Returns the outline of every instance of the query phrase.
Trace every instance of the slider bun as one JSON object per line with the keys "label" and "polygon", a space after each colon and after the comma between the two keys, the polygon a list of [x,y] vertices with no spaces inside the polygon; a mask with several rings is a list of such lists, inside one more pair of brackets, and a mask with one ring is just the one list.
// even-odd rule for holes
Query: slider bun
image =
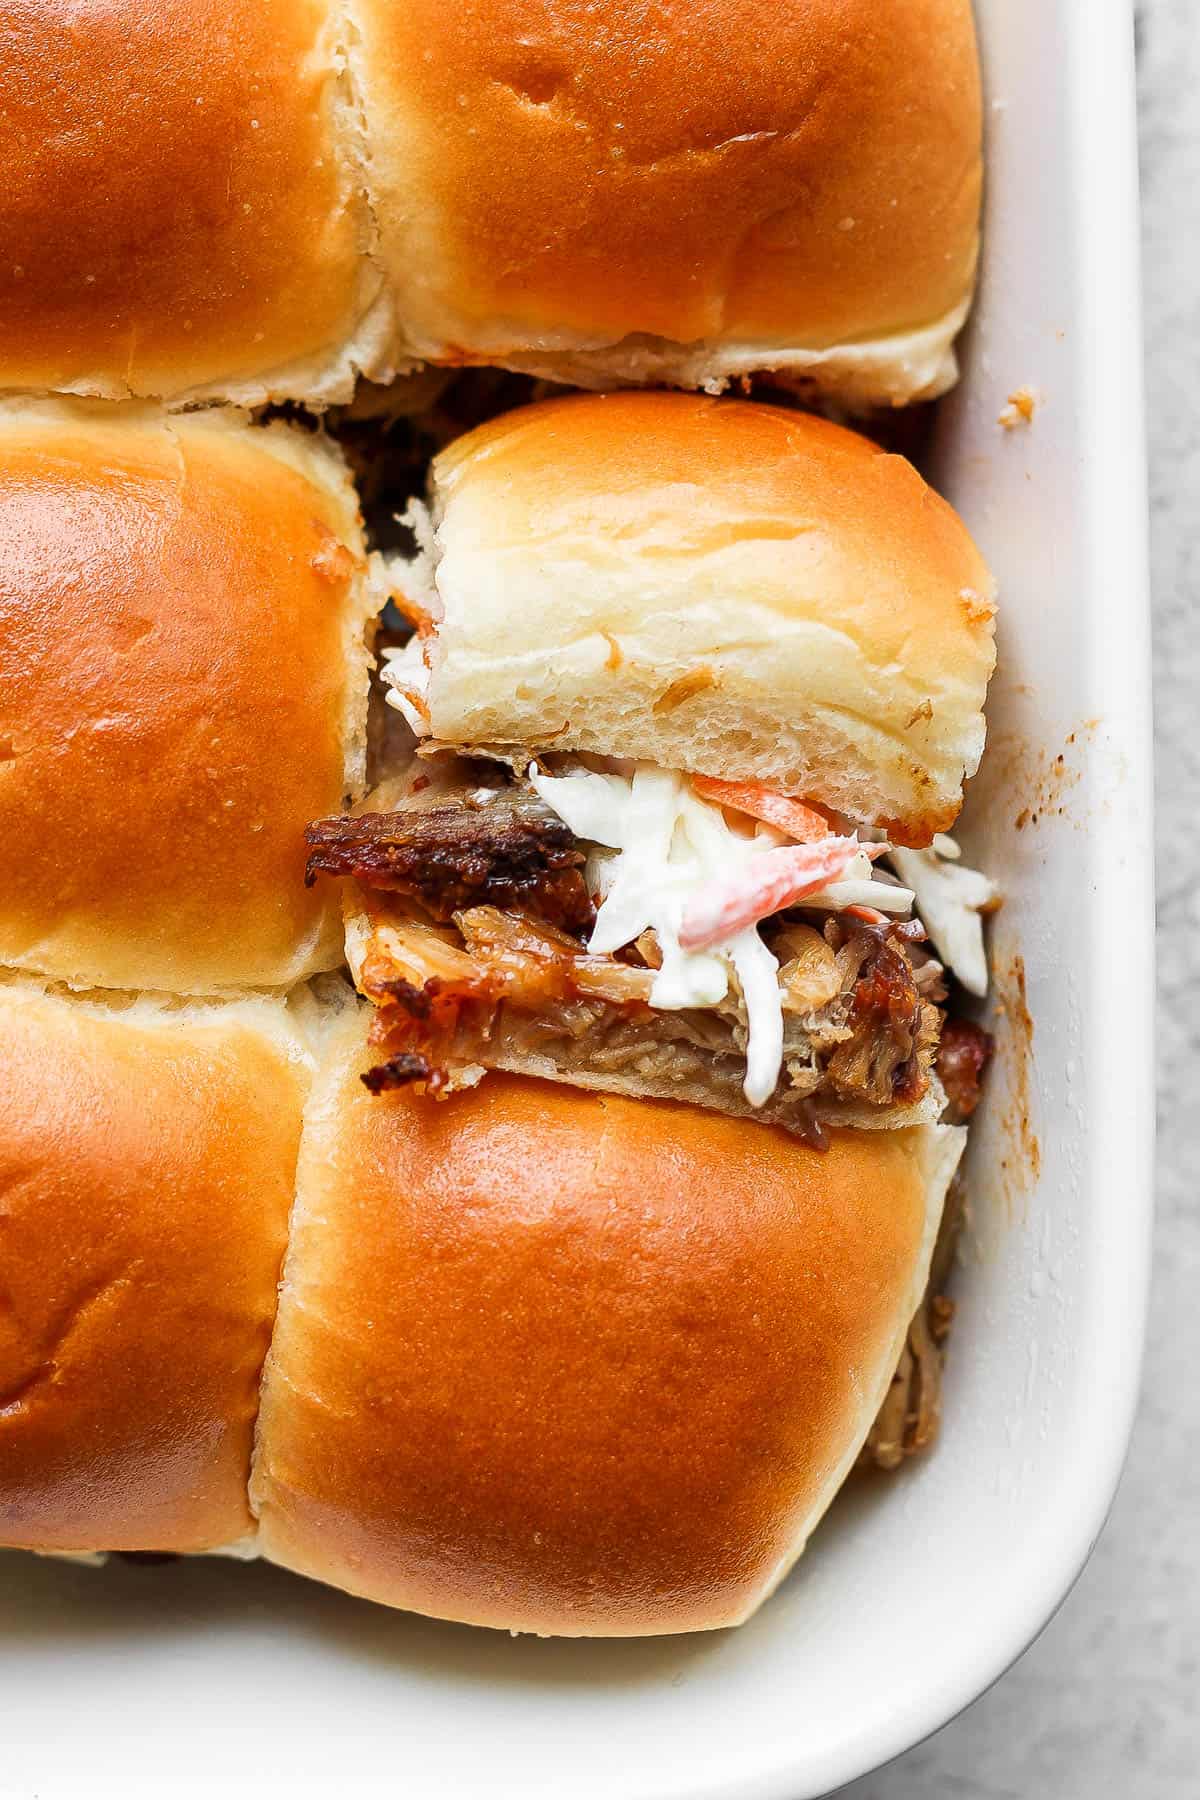
{"label": "slider bun", "polygon": [[142,0],[136,6],[80,0],[0,0],[0,238],[0,387],[183,398],[210,392],[247,404],[278,397],[346,398],[352,386],[352,363],[369,364],[379,325],[370,315],[380,280],[363,253],[368,226],[342,75],[337,9],[315,0]]}
{"label": "slider bun", "polygon": [[0,1545],[78,1553],[110,1549],[192,1551],[230,1545],[252,1531],[246,1491],[260,1370],[273,1318],[308,1071],[305,1051],[282,1006],[269,1001],[177,1008],[142,1001],[108,1007],[10,986],[0,989],[0,1245]]}
{"label": "slider bun", "polygon": [[363,40],[357,64],[367,103],[375,205],[406,348],[434,360],[497,363],[586,385],[664,380],[694,387],[763,368],[789,372],[854,403],[899,403],[941,392],[956,375],[952,342],[968,308],[976,266],[981,185],[981,98],[970,0],[803,0],[764,9],[758,0],[718,0],[652,9],[543,0],[481,0],[467,9],[435,0],[355,0]]}
{"label": "slider bun", "polygon": [[924,1286],[943,1195],[964,1134],[942,1127],[836,1137],[823,1157],[773,1129],[652,1102],[631,1102],[498,1075],[441,1103],[405,1092],[375,1099],[364,1090],[365,1020],[348,1016],[335,1035],[308,1116],[279,1315],[267,1368],[252,1491],[263,1555],[377,1601],[447,1619],[549,1635],[644,1635],[732,1625],[748,1616],[792,1563],[851,1466],[882,1400]]}
{"label": "slider bun", "polygon": [[362,788],[367,680],[363,625],[373,608],[354,496],[341,462],[320,438],[290,428],[252,429],[238,413],[204,412],[168,419],[148,409],[50,401],[0,408],[0,837],[6,856],[0,903],[0,963],[80,986],[206,992],[230,987],[289,983],[340,960],[336,895],[304,890],[304,825]]}
{"label": "slider bun", "polygon": [[781,407],[680,395],[621,393],[550,401],[506,415],[455,441],[433,464],[437,592],[445,615],[435,640],[430,723],[438,738],[628,756],[725,778],[755,779],[839,809],[914,845],[951,826],[984,744],[983,702],[994,660],[992,579],[961,521],[906,461],[839,427]]}

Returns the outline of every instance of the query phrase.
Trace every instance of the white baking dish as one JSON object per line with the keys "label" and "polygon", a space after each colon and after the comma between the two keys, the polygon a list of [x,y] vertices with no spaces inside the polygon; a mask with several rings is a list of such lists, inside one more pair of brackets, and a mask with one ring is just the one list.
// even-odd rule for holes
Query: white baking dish
{"label": "white baking dish", "polygon": [[[1002,660],[990,707],[993,748],[970,807],[969,849],[1009,892],[996,940],[1008,1007],[1003,1058],[973,1150],[974,1221],[960,1277],[942,1445],[921,1467],[843,1499],[791,1580],[741,1632],[627,1644],[520,1641],[389,1614],[270,1571],[204,1560],[153,1571],[117,1565],[101,1573],[15,1556],[0,1557],[0,1794],[52,1800],[84,1794],[243,1793],[263,1782],[289,1795],[572,1796],[574,1800],[796,1800],[823,1792],[901,1751],[970,1701],[1028,1644],[1070,1586],[1100,1528],[1118,1476],[1135,1400],[1145,1297],[1150,1210],[1152,924],[1147,613],[1130,16],[1121,0],[979,0],[990,97],[988,229],[982,292],[960,388],[941,413],[933,474],[970,520],[1002,583]],[[1018,385],[1041,396],[1032,424],[1005,434],[997,418]],[[1035,1033],[1028,1066],[1011,965],[1022,954]]]}

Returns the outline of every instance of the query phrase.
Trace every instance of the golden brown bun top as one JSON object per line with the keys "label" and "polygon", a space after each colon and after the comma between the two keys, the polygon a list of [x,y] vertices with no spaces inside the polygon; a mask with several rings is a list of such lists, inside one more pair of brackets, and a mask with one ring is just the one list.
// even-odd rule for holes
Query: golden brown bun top
{"label": "golden brown bun top", "polygon": [[994,582],[962,521],[906,460],[845,429],[785,407],[677,394],[624,392],[552,400],[503,415],[455,441],[434,460],[432,488],[441,554],[436,579],[445,614],[436,639],[430,706],[433,733],[454,742],[505,742],[633,757],[725,778],[762,780],[892,831],[900,843],[924,843],[953,822],[984,745],[983,703],[994,660]]}
{"label": "golden brown bun top", "polygon": [[354,324],[361,300],[358,203],[335,138],[336,61],[331,7],[318,0],[46,0],[0,0],[0,388],[62,388],[109,394],[175,395],[218,381],[227,395],[284,365],[312,366],[289,387],[302,393]]}
{"label": "golden brown bun top", "polygon": [[662,495],[676,505],[671,525],[687,550],[690,537],[682,490],[691,489],[695,537],[704,530],[706,505],[716,504],[752,519],[775,516],[779,535],[802,536],[804,525],[815,525],[832,536],[843,560],[855,559],[866,575],[878,560],[894,561],[906,589],[906,631],[915,623],[960,635],[963,645],[986,633],[986,622],[968,618],[958,590],[972,580],[989,594],[994,583],[957,512],[928,486],[907,458],[884,451],[869,437],[790,406],[674,393],[622,391],[553,398],[500,415],[450,442],[433,464],[434,489],[449,502],[459,485],[476,477],[511,489],[514,506],[531,506],[542,496],[540,517],[548,519],[565,502],[592,509],[598,531],[604,530],[606,508],[639,498],[653,507]]}
{"label": "golden brown bun top", "polygon": [[654,1102],[632,1102],[492,1073],[474,1090],[441,1103],[405,1094],[373,1099],[360,1084],[362,1023],[349,1025],[309,1116],[280,1314],[267,1377],[253,1496],[264,1554],[378,1600],[438,1616],[553,1635],[632,1635],[733,1624],[754,1607],[801,1545],[867,1431],[921,1290],[929,1246],[924,1132],[839,1133],[823,1157],[772,1128]]}
{"label": "golden brown bun top", "polygon": [[282,1009],[263,1002],[174,1013],[141,1003],[124,1012],[0,988],[0,1425],[0,1545],[75,1551],[118,1549],[199,1550],[236,1541],[252,1528],[245,1497],[260,1366],[270,1337],[307,1073]]}
{"label": "golden brown bun top", "polygon": [[352,492],[337,459],[306,433],[251,428],[237,415],[197,412],[168,423],[151,410],[46,402],[0,410],[0,830],[6,862],[0,902],[0,965],[18,966],[79,985],[183,990],[286,983],[338,959],[336,901],[303,888],[305,823],[332,809],[361,778],[365,699],[361,541]]}
{"label": "golden brown bun top", "polygon": [[970,0],[698,0],[665,8],[564,4],[564,0],[356,1],[364,29],[363,78],[376,99],[374,169],[402,318],[418,347],[480,352],[615,342],[629,334],[781,347],[817,347],[882,338],[933,324],[967,299],[975,270],[981,183],[981,104]]}

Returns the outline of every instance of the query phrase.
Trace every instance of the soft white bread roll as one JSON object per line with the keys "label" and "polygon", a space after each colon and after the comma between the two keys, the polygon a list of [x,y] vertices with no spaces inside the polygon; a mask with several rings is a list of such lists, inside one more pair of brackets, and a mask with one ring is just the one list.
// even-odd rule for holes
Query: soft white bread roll
{"label": "soft white bread roll", "polygon": [[188,398],[209,393],[250,405],[269,398],[346,399],[357,367],[375,368],[385,334],[380,276],[368,255],[371,227],[359,165],[357,112],[346,75],[343,10],[322,0],[150,0],[0,0],[0,388],[54,389],[101,395]]}
{"label": "soft white bread roll", "polygon": [[453,743],[510,743],[534,750],[584,750],[732,779],[751,779],[824,804],[888,831],[899,844],[922,845],[953,822],[984,745],[983,702],[994,661],[992,580],[963,523],[906,461],[835,425],[784,408],[694,396],[624,393],[554,400],[503,416],[453,442],[434,462],[430,497],[436,532],[421,598],[436,618],[427,701],[432,736]]}
{"label": "soft white bread roll", "polygon": [[214,1007],[56,998],[10,984],[0,989],[0,1416],[0,1545],[45,1551],[204,1550],[235,1544],[253,1531],[246,1492],[260,1371],[273,1321],[309,1067],[306,1044],[280,1003],[261,1000]]}
{"label": "soft white bread roll", "polygon": [[824,1156],[771,1129],[684,1108],[607,1098],[499,1075],[440,1104],[408,1093],[372,1098],[358,1079],[368,1062],[363,1021],[349,1014],[333,1035],[307,1118],[280,1310],[266,1372],[251,1492],[262,1553],[291,1568],[385,1603],[448,1619],[550,1635],[644,1635],[734,1625],[748,1616],[789,1568],[853,1463],[885,1393],[923,1290],[944,1193],[965,1134],[945,1127],[835,1137]]}
{"label": "soft white bread roll", "polygon": [[654,9],[545,0],[481,0],[467,8],[433,0],[351,0],[361,36],[354,60],[367,105],[372,190],[405,349],[437,361],[496,363],[586,385],[662,380],[698,387],[762,368],[788,372],[852,403],[900,403],[942,392],[956,377],[953,342],[969,305],[976,265],[981,182],[981,111],[978,61],[969,0],[796,0],[765,8],[755,0],[705,0]]}
{"label": "soft white bread roll", "polygon": [[304,890],[304,823],[362,789],[368,656],[363,630],[374,607],[354,495],[340,458],[316,435],[284,427],[252,428],[240,414],[211,411],[170,418],[149,409],[47,401],[0,407],[0,835],[6,859],[0,906],[0,964],[85,986],[206,992],[228,987],[286,984],[340,960],[336,899]]}

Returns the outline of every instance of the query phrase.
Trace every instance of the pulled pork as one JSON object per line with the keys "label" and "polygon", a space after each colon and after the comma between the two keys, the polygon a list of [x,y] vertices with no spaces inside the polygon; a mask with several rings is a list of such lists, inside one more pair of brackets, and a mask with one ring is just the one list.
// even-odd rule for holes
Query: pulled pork
{"label": "pulled pork", "polygon": [[619,957],[591,955],[569,933],[540,919],[483,905],[457,912],[450,927],[394,911],[371,895],[374,928],[358,974],[360,988],[377,1007],[371,1035],[382,1056],[367,1080],[373,1091],[420,1081],[439,1093],[457,1086],[455,1071],[482,1064],[677,1099],[783,1125],[811,1143],[824,1144],[821,1119],[854,1109],[916,1105],[928,1091],[938,1031],[939,1009],[925,996],[895,928],[825,922],[824,932],[800,921],[783,922],[772,940],[785,996],[783,1072],[775,1093],[763,1107],[751,1109],[742,1092],[747,1025],[740,997],[732,992],[718,1008],[659,1012],[649,1005],[656,951],[652,937]]}
{"label": "pulled pork", "polygon": [[355,877],[362,885],[412,898],[435,920],[447,921],[464,908],[482,903],[530,910],[550,922],[581,933],[589,928],[595,915],[582,872],[586,860],[568,827],[535,795],[517,786],[468,788],[427,806],[407,806],[401,811],[326,818],[307,827],[307,886],[321,873]]}
{"label": "pulled pork", "polygon": [[973,1022],[961,1017],[951,1016],[943,1024],[937,1056],[937,1071],[947,1097],[946,1121],[955,1124],[965,1123],[974,1112],[980,1100],[982,1077],[995,1047],[991,1035]]}
{"label": "pulled pork", "polygon": [[[736,987],[715,1007],[667,1011],[649,1004],[659,951],[652,931],[615,955],[593,955],[584,945],[596,913],[586,885],[586,849],[529,785],[489,759],[458,756],[403,779],[384,801],[391,810],[319,820],[308,828],[308,880],[325,873],[357,880],[370,929],[356,978],[377,1009],[371,1036],[380,1060],[365,1079],[373,1092],[417,1082],[440,1094],[477,1078],[481,1065],[557,1077],[583,1085],[671,1098],[783,1125],[818,1147],[825,1142],[822,1122],[869,1123],[883,1111],[910,1118],[930,1098],[946,989],[916,920],[793,911],[764,920],[761,933],[778,961],[784,1018],[783,1064],[775,1092],[762,1107],[751,1107],[742,1094],[749,1020]],[[964,1103],[980,1064],[968,1038],[952,1038],[947,1067]]]}
{"label": "pulled pork", "polygon": [[910,1457],[928,1449],[935,1440],[940,1426],[944,1348],[954,1317],[954,1304],[944,1291],[951,1272],[965,1213],[965,1192],[961,1171],[952,1181],[947,1197],[931,1264],[930,1277],[922,1303],[910,1327],[902,1355],[881,1408],[858,1459],[858,1469],[895,1470]]}
{"label": "pulled pork", "polygon": [[[904,1349],[884,1402],[859,1459],[859,1467],[891,1471],[935,1442],[940,1423],[944,1347],[954,1319],[954,1303],[944,1291],[949,1279],[965,1213],[965,1181],[960,1170],[950,1186],[932,1258],[930,1276],[921,1305],[909,1329]],[[946,1123],[964,1124],[979,1104],[982,1077],[995,1047],[991,1035],[966,1018],[950,1017],[943,1024],[936,1066],[947,1096]]]}
{"label": "pulled pork", "polygon": [[837,1046],[829,1060],[826,1080],[841,1100],[864,1099],[877,1106],[896,1102],[914,1104],[928,1088],[929,1066],[938,1040],[940,1015],[934,1005],[922,999],[907,944],[924,933],[911,923],[864,926],[836,916],[826,924],[826,936],[840,944],[840,954],[856,962],[852,1002],[847,1017],[849,1036]]}

